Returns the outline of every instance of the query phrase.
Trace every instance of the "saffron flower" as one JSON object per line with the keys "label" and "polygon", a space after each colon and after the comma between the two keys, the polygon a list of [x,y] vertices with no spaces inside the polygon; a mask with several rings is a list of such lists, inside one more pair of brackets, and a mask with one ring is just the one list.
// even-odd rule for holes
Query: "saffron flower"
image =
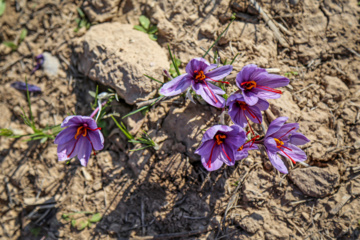
{"label": "saffron flower", "polygon": [[82,166],[87,166],[88,161],[90,157],[92,150],[99,150],[103,149],[104,145],[104,139],[102,134],[96,123],[93,118],[85,116],[78,116],[72,116],[66,117],[64,121],[62,122],[61,127],[65,129],[60,132],[55,139],[55,144],[58,144],[57,152],[59,161],[64,161],[77,156]]}
{"label": "saffron flower", "polygon": [[236,83],[242,92],[245,101],[248,105],[252,106],[256,104],[259,99],[278,99],[281,95],[282,91],[273,88],[283,87],[289,84],[290,80],[285,77],[273,74],[269,74],[265,69],[260,68],[253,64],[249,64],[242,68],[242,70],[237,74],[236,79]]}
{"label": "saffron flower", "polygon": [[233,68],[231,65],[228,65],[216,68],[218,64],[209,64],[205,59],[201,58],[195,58],[188,63],[186,67],[186,73],[179,76],[164,85],[160,90],[160,94],[167,96],[174,96],[180,94],[185,91],[191,86],[197,94],[201,96],[207,103],[213,106],[220,108],[224,107],[225,99],[220,96],[226,93],[220,88],[209,82],[220,82],[224,83],[229,84],[228,82],[219,81],[229,75]]}
{"label": "saffron flower", "polygon": [[235,93],[230,96],[227,100],[226,105],[230,107],[228,113],[234,123],[238,125],[244,129],[249,122],[248,120],[249,118],[252,122],[260,124],[262,121],[262,116],[261,111],[265,111],[269,106],[269,103],[265,100],[259,99],[256,104],[252,105],[253,106],[248,105],[245,101],[244,96],[238,93]]}
{"label": "saffron flower", "polygon": [[233,166],[235,163],[235,155],[237,151],[238,147],[244,144],[246,139],[246,134],[243,129],[236,125],[231,126],[221,125],[215,125],[207,130],[202,138],[202,142],[200,146],[195,152],[197,154],[201,156],[201,160],[204,167],[209,171],[213,171],[219,169],[224,163],[229,166]]}
{"label": "saffron flower", "polygon": [[[20,81],[16,81],[12,83],[11,86],[12,87],[18,90],[23,91],[27,91],[26,84],[26,83]],[[35,85],[29,84],[28,85],[28,91],[31,92],[41,92],[41,88]]]}
{"label": "saffron flower", "polygon": [[282,173],[289,173],[284,163],[277,154],[278,153],[290,159],[293,163],[305,161],[307,157],[305,152],[295,145],[302,145],[308,143],[310,140],[300,133],[296,132],[299,127],[299,123],[294,123],[284,124],[289,119],[286,117],[280,117],[272,121],[270,124],[264,139],[262,140],[264,145],[266,149],[267,154],[273,166],[277,169]]}

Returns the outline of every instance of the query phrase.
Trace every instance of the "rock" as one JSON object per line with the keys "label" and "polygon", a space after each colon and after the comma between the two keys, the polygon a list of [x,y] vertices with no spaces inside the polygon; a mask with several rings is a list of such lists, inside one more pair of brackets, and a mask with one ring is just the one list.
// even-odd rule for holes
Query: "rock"
{"label": "rock", "polygon": [[74,59],[78,66],[78,70],[91,79],[99,82],[107,86],[114,88],[120,96],[129,104],[133,104],[139,101],[147,100],[151,98],[156,94],[159,84],[145,77],[144,74],[148,74],[155,78],[159,78],[162,74],[162,69],[167,68],[169,64],[165,51],[155,42],[149,39],[145,33],[134,30],[132,25],[122,24],[116,22],[100,24],[92,27],[84,36],[76,46],[75,51]]}
{"label": "rock", "polygon": [[[176,140],[180,142],[186,146],[187,154],[191,160],[197,159],[200,160],[199,155],[193,153],[200,145],[202,137],[204,133],[203,129],[208,129],[208,124],[217,116],[210,111],[209,106],[204,106],[190,102],[188,104],[181,108],[175,106],[171,108],[169,114],[164,120],[163,126],[163,130],[167,132],[171,136],[175,135]],[[217,115],[220,115],[220,110]]]}
{"label": "rock", "polygon": [[289,175],[290,178],[299,189],[306,195],[313,197],[324,197],[330,194],[333,190],[339,183],[340,176],[336,169],[331,167],[326,168],[312,167],[307,168],[293,170]]}
{"label": "rock", "polygon": [[264,219],[260,214],[254,213],[244,218],[239,222],[239,226],[247,232],[253,234],[259,230],[262,224],[263,226],[264,222]]}
{"label": "rock", "polygon": [[337,77],[325,76],[324,79],[324,85],[325,83],[327,93],[331,94],[333,96],[334,100],[338,101],[342,100],[348,95],[349,91],[349,90],[345,83],[338,78]]}
{"label": "rock", "polygon": [[50,54],[51,53],[45,52],[43,53],[44,59],[44,61],[42,67],[45,70],[43,71],[49,75],[57,75],[59,67],[60,67],[60,63],[58,59]]}
{"label": "rock", "polygon": [[113,18],[117,13],[120,0],[92,0],[88,1],[84,1],[82,8],[82,9],[91,23],[96,22],[104,22]]}

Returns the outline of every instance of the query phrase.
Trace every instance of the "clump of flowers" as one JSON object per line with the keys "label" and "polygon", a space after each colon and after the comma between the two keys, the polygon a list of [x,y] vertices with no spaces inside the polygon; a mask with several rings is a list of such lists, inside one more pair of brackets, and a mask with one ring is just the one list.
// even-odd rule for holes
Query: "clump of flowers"
{"label": "clump of flowers", "polygon": [[[204,134],[201,145],[195,152],[201,156],[201,160],[205,168],[210,171],[219,169],[223,163],[230,166],[234,165],[235,161],[243,159],[247,157],[249,151],[258,149],[262,145],[265,149],[272,165],[282,173],[288,173],[287,167],[277,154],[284,156],[291,160],[294,164],[297,162],[304,162],[307,158],[305,152],[296,146],[305,144],[310,141],[300,133],[296,132],[300,126],[297,123],[285,124],[287,117],[281,117],[273,121],[269,126],[267,133],[262,138],[253,131],[250,121],[257,124],[262,124],[262,112],[269,108],[269,104],[266,99],[275,99],[281,97],[282,91],[274,88],[283,87],[289,84],[289,79],[285,77],[273,74],[269,74],[266,70],[251,64],[246,66],[236,75],[236,85],[240,89],[227,98],[226,105],[229,108],[228,113],[235,125],[230,127],[217,125],[211,128]],[[245,131],[240,131],[238,140],[228,140],[229,138],[225,132],[221,132],[220,129],[243,129],[249,126],[250,130],[245,135]],[[220,147],[230,142],[226,150]],[[254,137],[250,138],[251,134]],[[250,140],[247,140],[246,135]],[[240,132],[242,133],[240,138]]]}

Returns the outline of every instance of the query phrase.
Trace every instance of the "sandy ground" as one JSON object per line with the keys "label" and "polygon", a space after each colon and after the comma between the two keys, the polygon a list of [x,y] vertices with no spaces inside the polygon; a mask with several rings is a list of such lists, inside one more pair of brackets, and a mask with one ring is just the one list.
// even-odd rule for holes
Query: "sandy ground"
{"label": "sandy ground", "polygon": [[[31,94],[32,109],[38,127],[59,124],[69,114],[90,115],[93,99],[87,91],[95,91],[98,81],[102,92],[109,86],[116,86],[123,99],[112,104],[111,110],[123,115],[138,107],[133,103],[155,97],[157,85],[143,76],[138,90],[129,87],[133,78],[147,74],[163,79],[159,70],[170,67],[167,43],[182,63],[180,70],[184,73],[186,64],[192,58],[202,56],[228,24],[232,13],[236,13],[237,18],[215,47],[223,61],[240,54],[234,64],[233,76],[246,64],[253,63],[265,68],[275,68],[276,73],[290,77],[291,82],[280,99],[271,101],[271,107],[264,115],[266,125],[278,116],[288,116],[290,122],[299,122],[300,131],[312,141],[303,147],[308,156],[309,169],[300,165],[290,166],[290,174],[284,176],[273,169],[267,157],[256,150],[245,160],[211,173],[206,172],[194,152],[202,136],[202,130],[218,122],[221,111],[206,105],[194,104],[180,96],[156,105],[145,115],[139,113],[123,121],[135,135],[145,129],[159,144],[160,150],[128,151],[134,148],[117,129],[111,119],[104,120],[105,148],[91,159],[86,169],[75,158],[68,164],[57,161],[56,146],[50,139],[44,143],[0,137],[0,239],[264,239],[359,239],[360,180],[359,176],[360,150],[360,80],[359,9],[357,1],[311,1],[261,1],[260,5],[270,20],[253,7],[254,1],[182,1],[168,0],[150,1],[110,0],[94,1],[23,1],[8,0],[4,14],[0,19],[0,41],[18,41],[22,29],[27,29],[28,34],[15,51],[1,44],[0,49],[0,128],[9,128],[18,134],[29,134],[32,130],[23,123],[21,107],[28,112],[25,94],[10,87],[13,81],[23,81],[33,68],[35,56],[46,51],[60,60],[60,66],[56,76],[39,69],[28,81],[42,88],[42,93]],[[157,42],[150,40],[146,34],[130,30],[113,39],[116,30],[99,33],[108,24],[130,27],[137,24],[141,14],[148,16],[159,29]],[[83,211],[103,214],[102,220],[79,232],[62,215]],[[82,28],[75,33],[78,6],[82,8],[92,25],[89,30]],[[132,76],[117,75],[120,67],[132,70]],[[103,50],[87,56],[87,46]],[[71,216],[79,220],[87,218],[85,214],[78,213]],[[87,65],[93,62],[103,64],[104,68]],[[139,58],[128,57],[136,50]],[[125,47],[130,42],[132,47]]]}

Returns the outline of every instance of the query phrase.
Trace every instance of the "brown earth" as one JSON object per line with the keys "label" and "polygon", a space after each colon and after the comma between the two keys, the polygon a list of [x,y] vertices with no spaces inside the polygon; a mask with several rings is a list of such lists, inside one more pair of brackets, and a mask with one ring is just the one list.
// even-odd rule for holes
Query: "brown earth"
{"label": "brown earth", "polygon": [[[51,75],[41,70],[29,78],[29,83],[39,85],[44,92],[31,95],[32,108],[38,127],[59,124],[69,114],[90,115],[93,98],[87,93],[96,89],[96,83],[92,79],[109,86],[108,79],[119,81],[124,72],[136,68],[136,73],[121,86],[122,97],[126,98],[131,85],[139,83],[150,95],[137,95],[113,104],[111,109],[123,115],[135,109],[137,105],[129,105],[155,96],[154,85],[140,75],[147,74],[160,78],[160,72],[140,72],[162,66],[163,61],[141,62],[132,51],[122,50],[123,54],[111,55],[110,50],[117,52],[110,33],[97,34],[104,39],[93,60],[83,59],[88,37],[86,28],[74,32],[78,15],[76,8],[81,7],[94,25],[87,32],[98,30],[104,22],[132,25],[138,24],[139,15],[145,14],[159,29],[159,40],[152,43],[146,34],[134,33],[143,37],[138,42],[136,37],[130,42],[154,45],[159,48],[152,58],[166,54],[167,43],[182,62],[181,72],[190,59],[202,56],[227,25],[234,11],[237,18],[215,47],[223,61],[241,53],[234,64],[234,74],[247,64],[253,63],[265,68],[274,68],[278,74],[290,76],[291,82],[280,99],[271,101],[271,109],[265,113],[266,123],[279,116],[288,116],[291,122],[299,122],[300,130],[312,141],[302,148],[308,153],[308,168],[298,165],[292,167],[289,176],[281,175],[274,170],[264,154],[256,151],[233,167],[225,167],[215,172],[207,173],[193,152],[202,136],[202,130],[218,122],[221,111],[178,97],[155,106],[146,115],[138,114],[126,119],[125,123],[134,134],[146,130],[161,145],[159,150],[128,151],[134,148],[108,119],[104,132],[106,137],[104,150],[91,158],[88,166],[84,169],[75,158],[68,165],[57,161],[56,146],[52,142],[26,141],[1,137],[0,156],[0,239],[267,239],[359,239],[360,185],[359,175],[360,153],[360,76],[359,9],[357,1],[332,0],[312,1],[257,1],[281,32],[274,31],[249,1],[128,1],[78,1],[74,0],[62,1],[11,1],[6,1],[6,10],[0,21],[0,41],[11,41],[18,39],[22,28],[28,29],[28,35],[15,52],[0,44],[0,70],[1,74],[0,99],[0,128],[11,128],[17,134],[32,133],[21,118],[22,108],[28,112],[25,94],[10,87],[13,81],[23,81],[33,68],[35,56],[46,51],[61,60],[58,75]],[[81,231],[76,230],[61,215],[80,211],[100,212],[104,219]],[[85,60],[103,64],[99,67],[83,66]],[[122,69],[113,66],[118,58],[123,62]]]}

